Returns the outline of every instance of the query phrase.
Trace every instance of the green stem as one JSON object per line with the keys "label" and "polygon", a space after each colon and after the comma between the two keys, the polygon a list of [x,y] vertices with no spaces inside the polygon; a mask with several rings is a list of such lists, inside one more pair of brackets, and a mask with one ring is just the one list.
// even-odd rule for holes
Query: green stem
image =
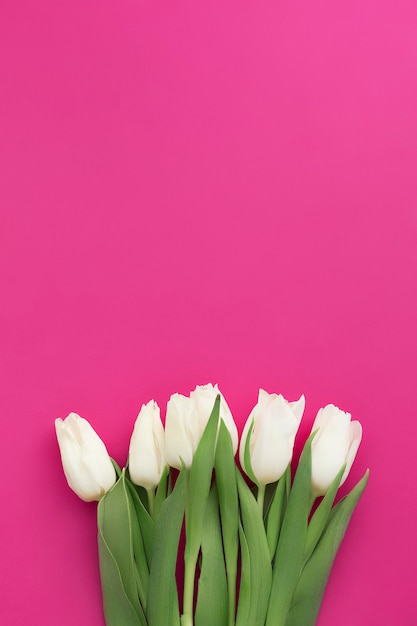
{"label": "green stem", "polygon": [[233,568],[233,570],[227,572],[228,600],[228,626],[235,626],[236,608],[236,586],[237,572],[237,568]]}
{"label": "green stem", "polygon": [[258,506],[263,520],[264,502],[266,485],[260,484],[258,486],[257,500]]}
{"label": "green stem", "polygon": [[185,506],[185,531],[186,537],[184,555],[184,578],[183,601],[183,613],[181,617],[181,626],[193,626],[194,595],[195,573],[198,556],[198,550],[195,554],[191,554],[190,550],[191,544],[187,543],[190,520],[189,484],[190,480],[190,473],[188,470],[186,475],[187,481],[187,498]]}
{"label": "green stem", "polygon": [[191,616],[187,614],[183,614],[181,617],[181,626],[193,626],[193,623],[192,616]]}
{"label": "green stem", "polygon": [[318,496],[316,496],[312,493],[310,497],[310,513],[311,513],[313,506],[317,497]]}
{"label": "green stem", "polygon": [[172,485],[173,479],[172,481],[173,477],[172,478],[173,471],[170,469],[169,468],[168,475],[167,486],[167,490],[166,497],[169,497],[171,494],[173,490],[173,483]]}
{"label": "green stem", "polygon": [[147,492],[148,501],[149,509],[150,516],[153,517],[155,500],[155,488],[150,488]]}
{"label": "green stem", "polygon": [[181,618],[181,626],[193,626],[193,614],[194,592],[195,572],[198,554],[196,555],[185,555],[184,584],[183,607],[183,614]]}

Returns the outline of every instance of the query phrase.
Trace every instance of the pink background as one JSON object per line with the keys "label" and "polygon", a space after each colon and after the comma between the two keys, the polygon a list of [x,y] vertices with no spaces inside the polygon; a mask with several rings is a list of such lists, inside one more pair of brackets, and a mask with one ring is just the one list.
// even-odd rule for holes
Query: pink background
{"label": "pink background", "polygon": [[95,505],[82,503],[65,485],[52,420],[74,410],[90,420],[120,464],[125,461],[133,421],[141,404],[154,397],[163,408],[172,392],[188,393],[197,384],[218,381],[241,429],[261,386],[295,400],[304,391],[308,402],[298,444],[302,443],[320,406],[332,401],[363,422],[364,440],[343,493],[371,467],[370,485],[355,514],[334,567],[318,626],[411,626],[417,624],[415,593],[416,521],[416,425],[417,297],[416,290],[417,182],[417,9],[414,0],[336,2],[332,0],[212,0],[1,1],[0,14],[1,381],[2,452],[1,573],[0,623],[10,625],[103,625],[96,547]]}

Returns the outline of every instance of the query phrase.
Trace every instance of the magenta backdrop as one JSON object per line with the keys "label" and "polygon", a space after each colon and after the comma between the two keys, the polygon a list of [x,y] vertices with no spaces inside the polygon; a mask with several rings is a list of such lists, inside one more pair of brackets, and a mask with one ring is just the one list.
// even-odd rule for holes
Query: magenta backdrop
{"label": "magenta backdrop", "polygon": [[262,386],[294,400],[304,391],[308,403],[297,446],[304,440],[319,407],[332,401],[363,422],[364,440],[344,491],[371,468],[371,479],[336,560],[318,626],[412,626],[417,624],[415,595],[416,515],[415,459],[417,420],[415,404],[417,352],[416,238],[417,234],[417,6],[414,1],[248,0],[90,0],[2,0],[0,7],[1,225],[1,393],[3,482],[1,524],[2,537],[0,624],[43,626],[103,625],[96,547],[95,505],[82,503],[65,485],[52,421],[73,409],[90,420],[120,464],[125,460],[134,419],[141,404],[154,397],[163,407],[173,391],[188,393],[197,383],[218,382],[241,428]]}

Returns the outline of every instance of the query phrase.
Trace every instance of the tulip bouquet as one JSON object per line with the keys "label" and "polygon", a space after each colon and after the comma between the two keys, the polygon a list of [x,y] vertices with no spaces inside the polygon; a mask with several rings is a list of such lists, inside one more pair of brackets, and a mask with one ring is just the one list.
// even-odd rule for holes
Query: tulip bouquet
{"label": "tulip bouquet", "polygon": [[[353,511],[367,483],[368,471],[349,494],[334,504],[337,491],[350,470],[361,440],[362,426],[332,404],[319,411],[293,477],[291,471],[294,442],[304,409],[304,395],[297,402],[288,402],[280,395],[260,391],[258,400],[245,425],[239,445],[237,429],[228,406],[216,385],[198,387],[187,397],[175,393],[168,402],[164,429],[157,403],[152,400],[141,408],[131,437],[127,467],[121,469],[109,456],[104,444],[87,421],[72,412],[65,420],[56,419],[56,430],[64,471],[70,487],[85,501],[98,500],[98,549],[106,626],[309,626],[315,623],[331,567]],[[241,470],[234,461],[238,448]]]}

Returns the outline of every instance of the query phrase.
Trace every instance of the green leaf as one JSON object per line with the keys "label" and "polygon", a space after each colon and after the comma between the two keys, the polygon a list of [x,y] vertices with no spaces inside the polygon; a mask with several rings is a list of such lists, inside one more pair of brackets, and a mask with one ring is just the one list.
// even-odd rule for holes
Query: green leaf
{"label": "green leaf", "polygon": [[244,468],[242,468],[246,474],[255,485],[258,485],[258,482],[254,474],[252,467],[251,461],[250,446],[250,442],[254,425],[254,418],[253,418],[248,431],[245,443],[244,452]]}
{"label": "green leaf", "polygon": [[[242,594],[242,586],[240,591],[236,625],[241,626],[264,626],[271,586],[272,573],[269,550],[262,516],[257,502],[248,486],[236,467],[236,474],[241,514],[242,529],[244,537],[242,549],[242,565],[243,593],[250,594],[250,600]],[[249,567],[249,584],[245,570]],[[244,563],[244,559],[249,561],[248,565]],[[243,604],[241,609],[241,600]]]}
{"label": "green leaf", "polygon": [[239,509],[235,465],[231,436],[224,422],[221,420],[215,456],[215,476],[218,492],[221,520],[221,526],[226,566],[228,594],[228,626],[233,626],[235,622],[237,566],[239,541],[238,540],[239,518]]}
{"label": "green leaf", "polygon": [[201,545],[202,529],[207,500],[209,494],[214,460],[217,430],[219,420],[220,400],[220,395],[218,395],[215,401],[213,409],[193,458],[189,474],[188,501],[191,505],[188,509],[186,523],[187,543],[186,550],[191,554],[198,554]]}
{"label": "green leaf", "polygon": [[317,617],[328,578],[337,552],[344,535],[353,512],[367,484],[369,474],[368,470],[364,476],[349,494],[338,503],[332,510],[328,524],[311,557],[305,566],[294,594],[292,607],[289,612],[285,626],[314,626]]}
{"label": "green leaf", "polygon": [[121,475],[122,471],[120,467],[116,461],[112,458],[110,456],[110,459],[112,463],[115,470],[117,479],[119,479]]}
{"label": "green leaf", "polygon": [[227,626],[228,620],[228,599],[225,564],[223,551],[221,529],[219,515],[219,505],[216,485],[213,484],[208,498],[203,525],[203,531],[201,548],[202,556],[202,564],[198,584],[198,591],[195,618],[195,626],[207,626],[212,623],[218,626]]}
{"label": "green leaf", "polygon": [[291,467],[289,467],[288,471],[285,475],[286,481],[286,499],[288,500],[291,488]]}
{"label": "green leaf", "polygon": [[241,523],[239,520],[239,533],[241,556],[241,575],[239,593],[239,597],[236,620],[236,626],[249,626],[250,611],[251,611],[252,588],[250,560],[250,553],[248,543]]}
{"label": "green leaf", "polygon": [[286,471],[279,481],[276,487],[275,492],[270,504],[266,521],[267,531],[267,539],[271,558],[271,562],[275,555],[281,528],[282,520],[285,509],[286,499],[286,487],[287,479],[286,474],[290,472],[290,466],[288,466]]}
{"label": "green leaf", "polygon": [[266,526],[266,520],[268,516],[271,505],[276,492],[277,484],[278,486],[278,481],[273,483],[269,483],[265,485],[264,504],[264,522]]}
{"label": "green leaf", "polygon": [[266,622],[266,626],[284,626],[287,615],[302,566],[307,532],[307,526],[311,505],[311,443],[315,433],[313,433],[306,442],[299,463],[292,488],[290,492],[278,544],[273,567],[272,586]]}
{"label": "green leaf", "polygon": [[155,500],[154,505],[154,516],[156,517],[159,512],[161,507],[167,496],[167,488],[169,468],[167,465],[164,468],[159,484],[157,488]]}
{"label": "green leaf", "polygon": [[185,562],[184,583],[184,597],[182,623],[188,624],[192,622],[195,569],[201,544],[203,523],[211,482],[213,470],[216,440],[220,407],[220,395],[217,395],[213,409],[194,455],[191,467],[189,471],[188,498],[186,509],[186,541],[184,558]]}
{"label": "green leaf", "polygon": [[171,495],[163,503],[158,516],[155,520],[153,550],[153,556],[151,564],[147,611],[149,626],[179,626],[180,622],[176,581],[175,575],[180,534],[184,516],[186,493],[186,471],[183,467],[178,477]]}
{"label": "green leaf", "polygon": [[139,519],[134,502],[136,493],[133,485],[124,474],[124,478],[129,496],[129,504],[132,521],[132,541],[134,557],[136,568],[136,575],[137,589],[142,608],[146,615],[146,609],[149,580],[149,566]]}
{"label": "green leaf", "polygon": [[98,539],[100,572],[102,587],[104,612],[107,626],[139,626],[146,625],[146,619],[138,598],[137,589],[138,573],[134,557],[133,534],[139,532],[134,513],[134,508],[126,483],[124,469],[121,476],[112,488],[100,501],[98,507]]}
{"label": "green leaf", "polygon": [[152,557],[153,544],[154,522],[144,504],[138,493],[137,487],[132,482],[126,478],[126,483],[128,487],[136,513],[140,529],[146,556],[146,560],[149,570]]}
{"label": "green leaf", "polygon": [[127,595],[124,588],[121,573],[117,563],[101,533],[98,534],[99,559],[104,613],[107,626],[138,626],[146,625],[146,621],[143,615],[139,616],[137,610]]}
{"label": "green leaf", "polygon": [[309,523],[307,534],[306,546],[305,551],[304,560],[307,561],[311,555],[318,542],[326,524],[340,484],[340,483],[347,464],[344,464],[335,478],[321,502],[314,513]]}

